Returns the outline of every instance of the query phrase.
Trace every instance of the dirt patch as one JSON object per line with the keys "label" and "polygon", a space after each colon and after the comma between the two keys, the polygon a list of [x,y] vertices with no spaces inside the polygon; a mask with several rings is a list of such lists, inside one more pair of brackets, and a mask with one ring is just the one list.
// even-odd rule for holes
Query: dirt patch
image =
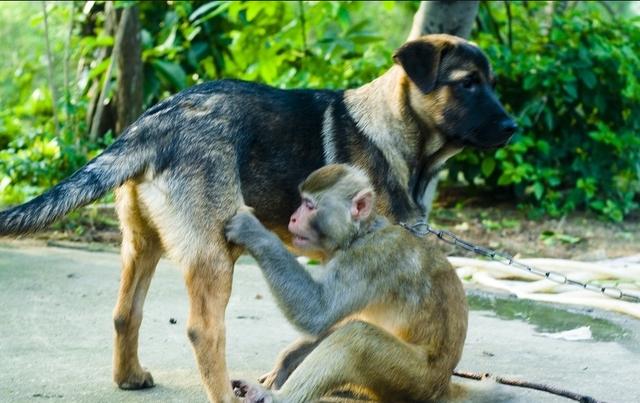
{"label": "dirt patch", "polygon": [[[436,208],[431,218],[432,225],[438,228],[446,229],[469,241],[521,257],[549,257],[593,261],[632,255],[640,253],[640,219],[634,218],[618,223],[605,221],[591,214],[577,213],[557,219],[547,218],[536,220],[528,218],[526,214],[508,205],[498,205],[490,207]],[[452,247],[447,250],[453,255],[472,256],[459,248]]]}

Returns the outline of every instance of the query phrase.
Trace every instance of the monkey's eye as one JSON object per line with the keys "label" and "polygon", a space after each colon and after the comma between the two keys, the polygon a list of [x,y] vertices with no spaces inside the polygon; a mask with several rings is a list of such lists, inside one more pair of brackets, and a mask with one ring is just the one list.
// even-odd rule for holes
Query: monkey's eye
{"label": "monkey's eye", "polygon": [[314,210],[316,207],[314,203],[309,199],[305,199],[307,198],[303,199],[303,203],[305,207],[309,210]]}

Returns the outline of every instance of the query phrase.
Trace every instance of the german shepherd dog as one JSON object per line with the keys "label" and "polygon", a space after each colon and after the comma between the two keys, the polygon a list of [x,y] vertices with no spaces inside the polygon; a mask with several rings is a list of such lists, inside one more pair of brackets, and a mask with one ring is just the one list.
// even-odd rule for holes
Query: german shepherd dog
{"label": "german shepherd dog", "polygon": [[72,210],[93,201],[114,188],[122,233],[122,272],[119,294],[113,317],[115,329],[114,380],[122,390],[153,387],[152,375],[143,369],[137,356],[138,336],[145,297],[158,260],[164,252],[183,269],[190,301],[187,330],[209,399],[214,402],[235,401],[226,369],[224,314],[230,294],[234,262],[243,250],[225,241],[224,224],[242,205],[252,206],[259,219],[289,242],[286,225],[297,203],[297,185],[311,172],[328,163],[350,163],[369,173],[379,196],[378,210],[393,221],[417,219],[426,210],[422,197],[428,182],[446,160],[466,146],[489,148],[504,146],[517,128],[493,93],[493,77],[488,60],[478,48],[465,40],[447,35],[430,35],[406,43],[394,53],[394,65],[377,79],[355,90],[283,90],[248,82],[224,80],[197,85],[171,97],[150,108],[105,151],[68,178],[35,199],[0,213],[0,235],[18,235],[41,229]]}

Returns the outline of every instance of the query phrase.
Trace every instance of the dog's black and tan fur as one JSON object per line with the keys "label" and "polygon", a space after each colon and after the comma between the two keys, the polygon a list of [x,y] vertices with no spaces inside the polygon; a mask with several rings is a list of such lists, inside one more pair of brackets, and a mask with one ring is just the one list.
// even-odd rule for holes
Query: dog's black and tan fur
{"label": "dog's black and tan fur", "polygon": [[29,202],[0,213],[0,235],[14,235],[39,230],[71,210],[97,199],[111,189],[116,189],[117,207],[123,233],[121,286],[114,314],[115,330],[114,379],[121,388],[134,389],[153,386],[152,376],[141,368],[137,354],[138,335],[145,295],[162,252],[183,267],[190,300],[188,331],[209,398],[216,402],[234,401],[226,369],[224,315],[231,288],[233,265],[241,251],[225,242],[222,225],[244,204],[252,206],[260,220],[287,239],[286,224],[298,201],[290,199],[299,183],[312,171],[328,163],[349,163],[363,168],[373,179],[379,198],[378,211],[394,220],[407,220],[420,216],[424,210],[422,195],[429,179],[446,160],[466,146],[497,147],[507,142],[516,127],[494,95],[488,61],[477,47],[459,38],[433,34],[405,44],[394,54],[395,65],[375,81],[353,90],[282,90],[252,83],[222,80],[192,87],[150,108],[98,157],[52,189]]}

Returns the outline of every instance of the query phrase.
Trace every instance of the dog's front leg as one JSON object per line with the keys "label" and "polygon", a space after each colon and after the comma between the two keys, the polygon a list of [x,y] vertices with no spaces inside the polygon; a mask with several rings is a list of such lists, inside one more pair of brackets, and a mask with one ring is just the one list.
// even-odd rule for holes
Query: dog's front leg
{"label": "dog's front leg", "polygon": [[190,266],[185,273],[185,278],[190,300],[190,309],[188,323],[188,335],[193,347],[204,384],[210,401],[217,403],[239,402],[232,391],[225,360],[225,334],[224,317],[231,290],[234,260],[226,253],[220,253],[212,259],[206,259]]}

